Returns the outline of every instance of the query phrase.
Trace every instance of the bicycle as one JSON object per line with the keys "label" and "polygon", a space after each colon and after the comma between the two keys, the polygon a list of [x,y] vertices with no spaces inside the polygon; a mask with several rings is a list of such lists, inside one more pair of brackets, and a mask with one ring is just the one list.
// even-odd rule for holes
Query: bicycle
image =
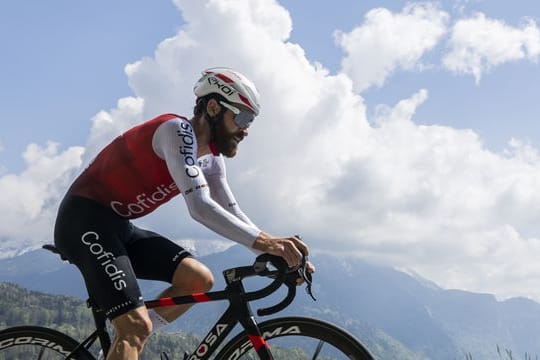
{"label": "bicycle", "polygon": [[[267,297],[284,285],[288,288],[287,295],[276,305],[257,310],[257,315],[264,316],[276,313],[290,305],[296,295],[297,281],[301,278],[305,283],[308,294],[314,299],[311,289],[311,275],[306,270],[306,256],[298,269],[289,269],[283,258],[263,253],[257,257],[253,265],[233,268],[222,271],[227,286],[224,290],[144,301],[147,308],[228,300],[230,305],[208,333],[191,353],[184,352],[183,360],[202,360],[211,359],[222,360],[253,359],[270,360],[277,359],[271,350],[293,347],[295,354],[301,358],[316,360],[337,359],[372,360],[374,359],[367,349],[349,333],[333,324],[315,319],[303,317],[293,317],[275,318],[257,324],[249,302]],[[89,348],[98,341],[104,354],[108,352],[111,345],[111,339],[107,330],[105,314],[89,299],[87,303],[92,312],[96,328],[87,338],[80,343],[66,334],[49,328],[36,326],[20,326],[8,328],[0,331],[0,358],[11,359],[65,359],[96,360]],[[246,292],[242,281],[246,278],[260,275],[274,280],[270,284],[258,290]],[[242,324],[243,330],[224,345],[220,346],[238,323]],[[46,245],[42,247],[59,255],[65,260],[53,245]],[[164,352],[161,359],[170,359]],[[308,356],[307,347],[311,349]]]}

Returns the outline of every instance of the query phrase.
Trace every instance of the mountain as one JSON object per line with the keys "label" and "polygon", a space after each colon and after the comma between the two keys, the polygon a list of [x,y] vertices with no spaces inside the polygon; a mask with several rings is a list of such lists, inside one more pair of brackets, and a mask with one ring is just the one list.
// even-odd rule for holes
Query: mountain
{"label": "mountain", "polygon": [[[357,259],[339,259],[322,254],[317,254],[311,257],[317,267],[313,289],[318,301],[314,302],[300,288],[294,303],[280,315],[291,314],[310,316],[331,321],[351,331],[382,359],[389,360],[422,359],[445,360],[464,359],[469,352],[475,360],[489,360],[500,359],[496,348],[511,349],[513,353],[540,354],[540,304],[526,299],[518,298],[498,302],[493,295],[443,289],[428,281],[390,268],[367,263]],[[61,263],[57,257],[45,251],[35,251],[10,259],[0,260],[0,281],[12,282],[30,289],[85,298],[86,294],[80,275],[74,266]],[[176,323],[169,330],[189,329],[203,335],[217,319],[219,313],[226,308],[225,302],[198,305]],[[249,264],[254,259],[250,252],[238,245],[223,252],[201,257],[202,261],[210,267],[216,278],[215,291],[225,286],[220,274],[225,268]],[[155,297],[165,287],[165,283],[142,281],[142,289],[146,298]],[[277,296],[267,301],[255,303],[254,308],[275,304],[281,299]],[[247,288],[258,287],[262,280],[248,281]]]}
{"label": "mountain", "polygon": [[52,294],[58,294],[74,296],[80,298],[85,298],[87,295],[82,276],[76,267],[62,262],[58,256],[44,250],[34,250],[12,258],[0,259],[0,281],[15,283],[29,289],[46,292]]}

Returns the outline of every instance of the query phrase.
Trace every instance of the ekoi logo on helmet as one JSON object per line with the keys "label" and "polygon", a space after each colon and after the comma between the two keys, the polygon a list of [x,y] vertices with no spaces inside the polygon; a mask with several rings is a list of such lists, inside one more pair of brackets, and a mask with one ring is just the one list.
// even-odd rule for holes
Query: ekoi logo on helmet
{"label": "ekoi logo on helmet", "polygon": [[214,93],[222,95],[231,103],[245,106],[256,115],[259,115],[260,107],[259,94],[254,84],[242,74],[229,68],[210,68],[202,72],[202,77],[198,80],[193,89],[195,94],[198,98]]}
{"label": "ekoi logo on helmet", "polygon": [[209,85],[217,87],[222,93],[228,96],[231,96],[238,92],[237,91],[231,87],[220,81],[217,77],[211,76],[207,78]]}

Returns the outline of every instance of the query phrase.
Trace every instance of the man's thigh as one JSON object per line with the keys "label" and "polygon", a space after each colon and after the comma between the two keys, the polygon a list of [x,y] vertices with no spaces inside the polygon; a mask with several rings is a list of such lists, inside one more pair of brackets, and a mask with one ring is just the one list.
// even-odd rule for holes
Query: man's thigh
{"label": "man's thigh", "polygon": [[185,259],[192,256],[187,250],[165,237],[154,232],[134,227],[132,236],[131,236],[126,248],[137,278],[152,280],[157,280],[172,283],[174,275],[179,264]]}

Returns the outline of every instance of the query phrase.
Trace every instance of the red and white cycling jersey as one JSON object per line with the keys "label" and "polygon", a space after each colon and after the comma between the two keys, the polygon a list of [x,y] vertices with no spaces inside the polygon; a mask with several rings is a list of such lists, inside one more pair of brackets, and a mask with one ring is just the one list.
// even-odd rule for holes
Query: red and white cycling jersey
{"label": "red and white cycling jersey", "polygon": [[121,217],[132,219],[146,215],[182,192],[190,213],[193,218],[221,235],[250,247],[260,231],[239,208],[226,180],[225,162],[222,156],[216,152],[197,157],[197,140],[191,124],[187,119],[174,114],[164,114],[134,127],[115,139],[103,149],[75,181],[68,191],[68,194],[89,198],[111,208]]}
{"label": "red and white cycling jersey", "polygon": [[120,135],[104,148],[76,180],[70,189],[68,193],[93,199],[104,205],[109,206],[120,216],[131,219],[143,216],[153,211],[158,207],[180,193],[178,188],[167,168],[165,161],[158,157],[152,148],[152,139],[157,128],[164,122],[178,117],[171,114],[166,114],[137,126]]}

